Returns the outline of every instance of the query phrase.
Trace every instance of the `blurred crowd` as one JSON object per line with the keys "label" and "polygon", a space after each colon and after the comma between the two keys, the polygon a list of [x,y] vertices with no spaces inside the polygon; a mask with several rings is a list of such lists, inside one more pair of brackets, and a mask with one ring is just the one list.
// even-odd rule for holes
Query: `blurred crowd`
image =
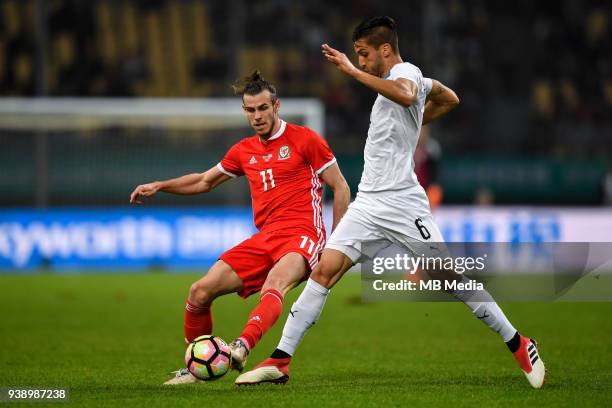
{"label": "blurred crowd", "polygon": [[517,1],[511,2],[476,0],[391,1],[369,0],[329,2],[317,1],[266,0],[254,2],[243,0],[98,0],[86,2],[74,0],[0,0],[0,96],[230,96],[232,80],[254,68],[260,68],[266,77],[277,83],[281,97],[310,96],[322,98],[326,107],[326,137],[343,139],[337,148],[350,154],[362,150],[374,94],[340,73],[321,57],[320,44],[326,42],[354,57],[350,38],[353,27],[365,16],[388,14],[398,22],[402,58],[420,66],[425,75],[437,78],[456,90],[462,102],[459,108],[433,129],[447,152],[474,152],[530,153],[573,157],[612,156],[612,59],[610,29],[612,2],[603,0]]}
{"label": "blurred crowd", "polygon": [[612,153],[610,136],[612,132],[612,58],[609,26],[612,9],[611,1],[565,0],[561,1],[472,2],[448,1],[444,9],[439,27],[441,39],[434,51],[437,56],[432,67],[442,77],[457,88],[462,97],[461,115],[455,116],[459,139],[456,144],[463,144],[477,133],[490,141],[474,139],[472,149],[483,143],[503,151],[515,151],[589,157],[593,155]]}

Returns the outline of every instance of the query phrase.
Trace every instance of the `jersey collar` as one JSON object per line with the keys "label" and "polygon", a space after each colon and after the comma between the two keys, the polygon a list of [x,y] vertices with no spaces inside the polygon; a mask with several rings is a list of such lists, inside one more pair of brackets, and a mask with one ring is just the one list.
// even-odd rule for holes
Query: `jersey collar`
{"label": "jersey collar", "polygon": [[280,125],[279,129],[276,133],[266,140],[261,142],[265,143],[268,143],[274,140],[279,138],[283,133],[285,130],[286,126],[286,122],[281,119],[280,121]]}
{"label": "jersey collar", "polygon": [[398,63],[394,65],[393,66],[389,71],[389,73],[383,78],[384,80],[388,79],[391,75],[391,70],[396,66],[402,63],[403,63],[403,61]]}

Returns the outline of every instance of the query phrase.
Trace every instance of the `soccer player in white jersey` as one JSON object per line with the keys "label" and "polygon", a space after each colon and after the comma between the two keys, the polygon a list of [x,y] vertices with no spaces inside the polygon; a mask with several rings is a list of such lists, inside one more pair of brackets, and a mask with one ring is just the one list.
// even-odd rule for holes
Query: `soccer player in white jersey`
{"label": "soccer player in white jersey", "polygon": [[[424,244],[435,249],[434,243],[445,247],[442,236],[432,217],[426,193],[419,184],[413,170],[413,157],[421,126],[444,115],[459,103],[456,93],[438,81],[424,77],[418,67],[402,60],[399,54],[395,21],[389,17],[375,17],[361,23],[353,33],[354,50],[357,54],[361,70],[354,66],[346,55],[323,43],[322,54],[341,71],[378,93],[372,112],[364,154],[365,164],[357,196],[329,239],[320,262],[310,277],[303,291],[292,307],[283,330],[282,338],[273,354],[256,368],[239,376],[235,384],[252,384],[264,382],[284,383],[288,380],[291,358],[306,332],[318,319],[323,309],[329,290],[352,265],[373,254],[367,253],[367,242],[386,240],[402,246],[418,257]],[[533,387],[539,388],[544,384],[545,370],[534,340],[519,334],[487,291],[457,291],[448,292],[467,305],[475,316],[501,336]]]}

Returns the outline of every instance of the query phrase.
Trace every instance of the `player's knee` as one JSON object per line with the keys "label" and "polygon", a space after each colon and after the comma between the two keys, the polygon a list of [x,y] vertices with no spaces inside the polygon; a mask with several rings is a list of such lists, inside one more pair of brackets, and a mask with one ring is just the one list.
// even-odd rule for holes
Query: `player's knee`
{"label": "player's knee", "polygon": [[317,265],[311,275],[311,278],[328,289],[331,288],[342,275],[343,269],[342,259],[338,259],[332,256],[323,256],[321,260]]}
{"label": "player's knee", "polygon": [[451,269],[437,268],[432,268],[434,269],[429,269],[425,271],[429,276],[431,278],[436,280],[453,281],[457,280],[462,278],[462,276]]}
{"label": "player's knee", "polygon": [[210,305],[216,296],[214,292],[208,283],[204,281],[197,281],[191,285],[189,292],[189,301],[193,304],[197,306],[206,306]]}
{"label": "player's knee", "polygon": [[332,269],[324,267],[320,267],[318,266],[312,273],[310,277],[312,279],[324,287],[329,288],[332,286],[333,280],[335,274]]}

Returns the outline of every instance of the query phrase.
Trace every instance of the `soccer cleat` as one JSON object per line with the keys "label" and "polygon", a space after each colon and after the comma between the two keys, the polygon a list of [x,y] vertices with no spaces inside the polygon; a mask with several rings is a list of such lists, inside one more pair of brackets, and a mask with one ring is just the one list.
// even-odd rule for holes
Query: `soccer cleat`
{"label": "soccer cleat", "polygon": [[264,383],[285,384],[289,379],[289,366],[290,358],[276,359],[268,358],[254,369],[242,374],[236,378],[235,383],[237,385],[252,385]]}
{"label": "soccer cleat", "polygon": [[527,337],[521,336],[520,339],[520,346],[518,350],[513,353],[515,358],[520,366],[532,387],[537,388],[541,388],[545,381],[546,370],[543,362],[539,355],[536,341]]}
{"label": "soccer cleat", "polygon": [[170,385],[189,384],[201,382],[202,381],[191,374],[187,368],[183,368],[179,370],[174,372],[175,376],[164,383],[164,385]]}
{"label": "soccer cleat", "polygon": [[231,342],[229,346],[231,354],[231,359],[230,368],[236,370],[241,373],[244,369],[248,356],[249,352],[248,348],[242,339],[238,338]]}

